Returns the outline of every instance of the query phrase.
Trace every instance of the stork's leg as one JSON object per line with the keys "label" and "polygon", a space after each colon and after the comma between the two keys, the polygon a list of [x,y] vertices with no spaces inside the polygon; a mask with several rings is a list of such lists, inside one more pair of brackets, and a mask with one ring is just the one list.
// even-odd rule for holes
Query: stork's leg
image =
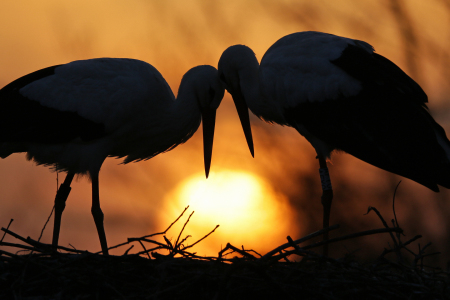
{"label": "stork's leg", "polygon": [[[325,157],[319,155],[318,158],[320,167],[319,171],[321,180],[322,188],[323,193],[322,194],[321,200],[323,207],[323,228],[329,227],[331,205],[333,197],[333,193],[331,184],[331,180],[329,174]],[[328,255],[328,244],[325,244],[323,250],[324,257]],[[327,231],[323,236],[324,241],[328,241],[329,235]]]}
{"label": "stork's leg", "polygon": [[68,197],[71,190],[70,186],[75,174],[75,173],[69,171],[64,181],[60,186],[55,197],[55,201],[54,208],[55,206],[54,224],[52,245],[56,251],[58,244],[60,230],[61,220],[62,214],[65,208],[65,203]]}
{"label": "stork's leg", "polygon": [[99,237],[102,250],[104,255],[108,255],[108,249],[105,232],[103,224],[104,215],[100,207],[99,196],[99,186],[98,173],[94,175],[91,175],[92,179],[92,206],[91,210],[97,230]]}

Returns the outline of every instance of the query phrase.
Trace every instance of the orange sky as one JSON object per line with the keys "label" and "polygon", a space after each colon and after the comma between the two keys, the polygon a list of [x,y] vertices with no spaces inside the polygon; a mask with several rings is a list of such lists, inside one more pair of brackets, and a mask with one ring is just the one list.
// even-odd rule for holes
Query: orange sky
{"label": "orange sky", "polygon": [[[63,1],[53,0],[31,1],[3,1],[0,7],[0,86],[37,69],[74,60],[98,57],[129,57],[147,61],[157,68],[176,92],[182,76],[189,68],[202,63],[216,66],[223,49],[238,42],[250,46],[260,59],[268,47],[284,35],[301,30],[317,30],[364,40],[372,44],[379,53],[388,57],[412,75],[424,88],[430,97],[430,106],[441,124],[449,124],[448,74],[449,76],[450,10],[443,1],[404,0],[407,20],[416,39],[411,45],[402,38],[403,29],[390,9],[389,1],[247,1],[231,0],[209,1],[123,1]],[[225,169],[254,174],[269,187],[274,207],[283,206],[277,218],[287,218],[285,227],[274,229],[281,239],[247,246],[268,251],[283,242],[287,234],[297,236],[320,228],[320,188],[313,148],[292,129],[268,125],[252,118],[255,146],[255,159],[249,155],[234,107],[228,93],[218,111],[212,169],[215,173]],[[201,131],[185,144],[168,153],[160,155],[148,161],[123,166],[113,159],[107,159],[100,175],[100,191],[108,240],[111,245],[122,242],[128,237],[143,235],[166,228],[173,207],[185,208],[176,195],[185,182],[202,171]],[[0,226],[6,226],[10,218],[15,218],[12,228],[23,235],[37,238],[52,207],[56,188],[55,173],[26,161],[23,154],[16,154],[0,162],[0,181],[1,199]],[[377,204],[389,214],[392,184],[400,179],[345,155],[337,154],[333,160],[332,172],[336,198],[333,209],[338,211],[333,223],[357,216],[357,224],[378,227],[377,219],[362,216],[368,206]],[[100,248],[90,212],[90,185],[85,178],[75,182],[64,213],[60,243],[94,251]],[[445,215],[438,215],[435,211],[450,211],[450,206],[434,198],[448,198],[448,193],[435,194],[407,179],[402,185],[404,193],[399,199],[399,214],[407,221],[415,215],[412,207],[422,211],[421,224],[432,233],[430,239],[448,235]],[[216,248],[233,239],[232,235],[223,235],[207,244],[206,249]],[[44,234],[44,241],[50,242],[52,223]],[[264,238],[264,234],[260,232],[256,240]],[[421,198],[433,198],[423,202]]]}

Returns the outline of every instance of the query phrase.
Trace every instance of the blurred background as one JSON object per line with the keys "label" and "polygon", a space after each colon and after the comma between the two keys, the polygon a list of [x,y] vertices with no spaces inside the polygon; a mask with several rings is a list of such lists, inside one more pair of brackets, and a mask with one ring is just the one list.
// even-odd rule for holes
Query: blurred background
{"label": "blurred background", "polygon": [[[151,0],[65,1],[51,0],[31,1],[18,0],[0,2],[0,87],[23,75],[48,66],[97,57],[125,57],[143,60],[153,65],[161,72],[176,94],[182,76],[192,66],[204,64],[216,66],[222,51],[232,44],[244,44],[252,48],[259,59],[274,42],[285,35],[295,32],[309,30],[321,31],[363,40],[373,45],[378,53],[391,59],[420,84],[429,96],[429,107],[433,116],[449,133],[450,127],[450,51],[450,0],[441,0],[293,1],[249,1],[229,0],[203,1]],[[193,249],[200,255],[215,255],[227,242],[264,253],[285,242],[287,234],[295,239],[321,228],[322,212],[320,201],[321,189],[315,152],[310,144],[293,129],[264,123],[253,116],[251,120],[255,145],[255,159],[249,153],[231,97],[227,93],[218,112],[211,174],[209,180],[204,179],[201,129],[185,144],[145,162],[120,165],[120,161],[112,158],[107,159],[100,173],[100,196],[109,246],[121,243],[129,237],[136,237],[164,230],[188,204],[195,212],[185,233],[193,236],[187,241],[192,243],[220,224],[215,233]],[[365,215],[368,206],[376,206],[389,222],[393,217],[392,200],[395,186],[402,179],[395,201],[397,218],[406,235],[405,240],[422,233],[421,245],[432,242],[432,251],[441,251],[442,255],[428,258],[427,263],[445,265],[450,258],[450,195],[448,189],[435,193],[416,183],[371,166],[343,153],[337,153],[332,158],[330,170],[334,191],[331,224],[340,224],[341,228],[330,237],[383,226],[374,213]],[[26,160],[24,154],[15,154],[0,162],[0,225],[6,227],[10,219],[15,219],[10,228],[19,234],[37,239],[52,209],[57,186],[57,174]],[[60,245],[95,251],[101,250],[90,211],[91,199],[90,184],[86,178],[79,178],[73,188],[63,215]],[[387,235],[342,242],[331,247],[331,256],[353,253],[362,258],[380,254],[390,241]],[[51,218],[41,241],[50,243],[53,225]],[[166,235],[175,240],[179,232],[175,228]],[[118,249],[114,254],[122,254],[126,249]],[[59,174],[59,181],[64,180],[65,174]]]}

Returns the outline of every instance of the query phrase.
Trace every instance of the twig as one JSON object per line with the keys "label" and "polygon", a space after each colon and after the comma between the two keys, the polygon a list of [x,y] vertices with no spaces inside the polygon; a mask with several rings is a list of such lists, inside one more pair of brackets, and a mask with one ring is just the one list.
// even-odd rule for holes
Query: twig
{"label": "twig", "polygon": [[185,250],[191,248],[206,238],[214,232],[219,226],[220,225],[216,225],[216,227],[206,235],[202,238],[197,241],[191,245],[185,247],[181,250]]}
{"label": "twig", "polygon": [[[303,253],[311,255],[313,253],[306,250],[321,246],[327,243],[333,243],[349,239],[357,238],[358,237],[376,234],[381,233],[389,232],[398,230],[400,229],[394,228],[380,228],[382,229],[377,229],[360,232],[324,241],[319,242],[317,243],[293,250],[283,252],[283,255],[279,255],[268,257],[272,261],[278,261],[283,258],[293,254],[299,255]],[[332,261],[332,259],[323,256],[319,256],[325,259]],[[295,242],[297,241],[293,241],[294,244],[299,244]],[[265,258],[267,256],[263,256],[261,259]],[[291,246],[290,243],[287,244]]]}
{"label": "twig", "polygon": [[13,243],[4,242],[0,242],[0,246],[14,247],[17,248],[28,250],[33,250],[36,248],[32,247],[25,245]]}
{"label": "twig", "polygon": [[139,241],[139,242],[143,248],[147,255],[150,260],[151,258],[146,248],[142,242],[143,241]]}
{"label": "twig", "polygon": [[124,256],[128,255],[129,252],[133,247],[134,249],[134,245],[131,245],[125,252],[123,255]]}
{"label": "twig", "polygon": [[[321,235],[326,232],[339,228],[339,224],[337,224],[326,228],[325,228],[310,234],[304,237],[294,241],[295,244],[299,244],[304,242],[308,240]],[[290,243],[286,243],[270,251],[261,257],[261,259],[267,259],[269,258],[280,251],[290,247]]]}
{"label": "twig", "polygon": [[233,250],[233,252],[237,252],[243,256],[244,257],[254,260],[257,258],[247,252],[240,249],[236,247],[231,245],[230,243],[227,243],[226,247],[220,251],[219,250],[218,256],[218,260],[220,260],[221,259],[224,252],[229,249]]}
{"label": "twig", "polygon": [[[132,239],[141,239],[150,237],[158,235],[164,234],[180,219],[188,208],[190,207],[188,206],[187,206],[175,221],[170,224],[168,228],[162,232],[152,234],[144,236],[140,238],[131,238]],[[129,241],[130,239],[130,238],[128,239]]]}
{"label": "twig", "polygon": [[[110,250],[115,249],[128,244],[135,241],[144,241],[152,243],[157,243],[157,242],[152,240],[148,240],[147,238],[155,236],[164,234],[181,218],[185,212],[189,207],[190,206],[187,206],[174,222],[173,222],[162,232],[152,234],[137,238],[128,238],[127,241],[117,245],[109,247],[108,250]],[[96,254],[99,253],[103,252],[101,251],[96,252]]]}
{"label": "twig", "polygon": [[26,239],[15,233],[9,230],[2,227],[1,230],[4,231],[4,232],[9,234],[17,239],[18,239],[26,243],[28,243]]}
{"label": "twig", "polygon": [[194,213],[196,211],[192,211],[192,213],[191,213],[186,221],[183,226],[178,236],[174,246],[174,249],[178,249],[179,248],[179,244],[178,244],[180,237],[189,221],[191,217]]}
{"label": "twig", "polygon": [[321,241],[317,243],[303,247],[304,250],[313,248],[321,246],[326,243],[333,243],[341,241],[360,237],[365,236],[382,233],[389,233],[401,231],[401,229],[397,228],[379,228],[381,229],[376,229],[364,231],[347,235],[340,237],[335,238],[325,241]]}
{"label": "twig", "polygon": [[301,252],[302,248],[301,250],[300,247],[294,242],[290,236],[287,236],[287,239],[290,245],[296,250],[300,252]]}
{"label": "twig", "polygon": [[52,215],[54,211],[55,207],[54,205],[53,207],[50,214],[47,219],[41,231],[40,235],[38,239],[38,243],[42,237],[44,231],[48,223],[49,222]]}
{"label": "twig", "polygon": [[[8,230],[11,224],[14,220],[15,219],[11,219],[6,229]],[[4,231],[4,233],[0,241],[1,242],[2,242],[6,234],[6,231]]]}
{"label": "twig", "polygon": [[[39,248],[40,251],[45,250],[48,252],[52,252],[53,248],[54,249],[53,245],[49,244],[42,243],[34,240],[29,237],[27,237],[26,242],[31,245],[35,247],[35,248]],[[67,252],[77,253],[81,254],[82,253],[89,253],[89,252],[84,250],[80,250],[69,248],[63,246],[59,246],[58,244],[57,249],[63,250]]]}
{"label": "twig", "polygon": [[[394,231],[390,231],[389,233],[394,243],[394,252],[396,253],[398,261],[400,262],[402,259],[399,246],[399,243],[394,236],[392,232]],[[369,206],[368,210],[366,214],[367,214],[371,211],[374,211],[382,222],[385,227],[389,229],[390,228],[384,219],[381,215],[379,211],[374,207]],[[399,229],[401,230],[400,227]]]}
{"label": "twig", "polygon": [[400,227],[398,222],[395,210],[395,199],[397,191],[399,186],[402,181],[400,180],[396,187],[394,191],[392,203],[393,215],[394,215],[395,225],[396,227]]}

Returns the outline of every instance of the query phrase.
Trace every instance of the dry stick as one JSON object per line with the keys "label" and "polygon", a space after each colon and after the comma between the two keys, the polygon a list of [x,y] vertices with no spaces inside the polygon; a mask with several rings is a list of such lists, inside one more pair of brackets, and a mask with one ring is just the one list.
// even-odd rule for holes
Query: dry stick
{"label": "dry stick", "polygon": [[[10,253],[6,251],[0,249],[0,254],[2,255],[4,254],[11,257],[18,257],[18,255]],[[4,259],[3,257],[2,259]]]}
{"label": "dry stick", "polygon": [[[5,231],[0,241],[0,243],[4,241],[3,240],[6,234],[6,233]],[[8,230],[10,226],[13,221],[13,219],[11,219],[7,227]],[[0,251],[0,256],[2,256],[2,254]]]}
{"label": "dry stick", "polygon": [[125,252],[123,255],[124,256],[128,255],[129,252],[133,247],[134,249],[134,245],[131,245]]}
{"label": "dry stick", "polygon": [[[381,229],[376,229],[364,231],[340,237],[334,238],[329,240],[328,243],[333,243],[349,239],[365,236],[382,233],[388,233],[397,232],[401,230],[402,229],[392,228],[379,228]],[[321,246],[327,241],[322,241],[317,243],[303,247],[301,248],[304,249],[309,249]]]}
{"label": "dry stick", "polygon": [[[401,256],[399,244],[398,242],[392,233],[393,232],[389,232],[390,236],[394,243],[394,252],[396,253],[398,261],[400,262],[402,257]],[[373,210],[377,215],[379,217],[383,224],[386,228],[390,228],[384,219],[381,215],[379,211],[374,207],[369,206],[368,210],[366,214]],[[399,229],[402,231],[400,228]]]}
{"label": "dry stick", "polygon": [[420,248],[420,243],[419,246],[419,252],[415,257],[413,264],[413,267],[415,267],[417,266],[417,262],[421,259],[422,259],[422,261],[421,265],[423,265],[423,258],[426,256],[428,256],[436,254],[437,253],[434,253],[426,255],[424,253],[425,249],[429,247],[429,246],[433,243],[429,242],[421,249]]}
{"label": "dry stick", "polygon": [[[406,247],[406,246],[422,237],[422,235],[416,235],[416,236],[412,238],[406,242],[401,244],[400,247],[405,249],[406,250],[414,256],[416,256],[416,255],[413,251]],[[381,257],[385,256],[387,254],[395,251],[395,249],[386,249],[386,247],[381,255]]]}
{"label": "dry stick", "polygon": [[294,242],[290,236],[287,236],[288,243],[296,250],[300,252],[303,250]]}
{"label": "dry stick", "polygon": [[[156,233],[144,236],[139,239],[151,237],[157,235],[165,234],[178,220],[182,217],[185,212],[189,207],[190,206],[187,206],[176,220],[170,224],[168,228],[162,232],[158,233]],[[131,239],[133,239],[132,237]],[[130,241],[130,238],[129,239]]]}
{"label": "dry stick", "polygon": [[[341,237],[335,238],[325,241],[321,241],[317,243],[303,247],[299,248],[301,252],[308,253],[307,249],[316,248],[314,247],[319,247],[326,243],[333,243],[345,240],[374,234],[399,231],[398,230],[400,229],[394,228],[380,228],[382,229],[377,229],[365,231],[357,233],[351,234]],[[287,251],[281,256],[277,256],[269,257],[270,260],[275,260],[277,261],[283,258],[293,254],[297,254],[297,250],[290,250],[292,251]],[[333,259],[329,258],[323,257],[328,260],[332,260]],[[261,259],[266,257],[264,255]],[[295,240],[294,243],[296,243],[297,244]]]}
{"label": "dry stick", "polygon": [[[157,241],[148,239],[143,239],[140,241],[144,241],[146,242],[155,244],[168,248],[167,245]],[[166,239],[166,243],[169,242],[170,247],[173,248],[173,247],[170,242],[170,241],[167,240],[167,237]],[[140,240],[135,240],[138,241]]]}
{"label": "dry stick", "polygon": [[[201,260],[214,261],[218,259],[215,257],[199,256],[195,254],[197,253],[191,253],[183,250],[169,249],[173,252],[175,252],[175,254],[179,254],[185,257],[189,257]],[[168,246],[161,247],[163,246],[159,246],[148,250],[146,251],[149,252],[161,249],[170,250],[166,247]],[[173,255],[163,255],[158,253],[154,253],[152,252],[152,255],[156,255],[155,254],[162,257],[173,257]],[[143,251],[138,253],[134,254],[137,255],[145,254],[145,252]]]}
{"label": "dry stick", "polygon": [[392,208],[393,210],[394,218],[395,222],[395,226],[400,228],[397,218],[395,210],[395,197],[399,186],[402,181],[400,180],[396,187],[394,191],[393,200]]}
{"label": "dry stick", "polygon": [[[175,221],[170,224],[168,228],[167,228],[162,232],[152,234],[137,238],[128,238],[127,241],[117,245],[109,247],[108,250],[114,249],[128,244],[132,242],[141,240],[149,242],[154,242],[156,241],[148,240],[146,239],[149,237],[164,234],[182,217],[185,212],[189,207],[190,206],[187,206]],[[103,251],[99,251],[93,254],[98,254],[102,252]]]}
{"label": "dry stick", "polygon": [[173,245],[172,244],[169,239],[165,236],[163,236],[164,240],[165,240],[167,245],[169,249],[174,249]]}
{"label": "dry stick", "polygon": [[[187,235],[186,237],[182,239],[179,243],[179,247],[177,248],[179,248],[186,242],[188,238],[193,237],[191,235]],[[184,250],[184,245],[183,248]]]}
{"label": "dry stick", "polygon": [[220,225],[216,225],[216,227],[210,232],[202,238],[197,241],[191,245],[185,247],[181,250],[185,250],[190,248],[197,244],[206,238],[214,232],[219,226]]}
{"label": "dry stick", "polygon": [[26,243],[28,243],[26,239],[15,233],[9,230],[2,227],[1,230],[4,231],[4,232],[9,234],[17,239],[18,239]]}
{"label": "dry stick", "polygon": [[[237,252],[245,257],[252,259],[256,259],[256,257],[250,254],[245,251],[243,251],[240,249],[234,246],[233,246],[229,243],[227,243],[226,247],[219,252],[218,259],[219,260],[221,259],[222,255],[225,251],[229,249],[234,250],[234,252]],[[233,252],[227,254],[227,255],[232,253]]]}
{"label": "dry stick", "polygon": [[[288,263],[292,262],[289,260],[287,256],[283,258],[287,263]],[[281,251],[280,250],[279,255],[283,255],[284,253]]]}
{"label": "dry stick", "polygon": [[421,236],[423,235],[416,235],[416,236],[407,241],[408,242],[402,243],[403,248],[404,247],[408,245],[416,240],[423,237]]}
{"label": "dry stick", "polygon": [[[36,248],[40,248],[40,250],[45,250],[49,249],[49,251],[52,251],[52,249],[55,249],[51,244],[47,244],[39,242],[34,240],[29,237],[27,237],[26,241],[28,242],[27,243],[35,247]],[[78,253],[80,254],[85,253],[90,253],[87,251],[83,250],[79,250],[62,246],[57,246],[57,249],[63,250],[67,252]]]}
{"label": "dry stick", "polygon": [[147,255],[147,256],[150,260],[151,258],[146,248],[142,242],[143,241],[139,241],[139,242],[145,251]]}
{"label": "dry stick", "polygon": [[241,246],[242,248],[242,250],[248,252],[246,253],[251,252],[252,252],[259,256],[261,259],[262,255],[261,254],[254,250],[253,249],[245,250],[243,245]]}
{"label": "dry stick", "polygon": [[[29,237],[25,239],[21,236],[7,229],[3,228],[1,228],[1,230],[17,239],[18,239],[34,247],[34,250],[38,250],[35,248],[40,248],[40,250],[47,249],[51,247],[51,245],[35,241]],[[68,252],[81,253],[85,253],[88,251],[83,251],[67,248],[62,246],[58,246],[58,249],[64,250]]]}
{"label": "dry stick", "polygon": [[[326,228],[325,228],[310,234],[304,237],[294,241],[295,244],[299,244],[306,241],[310,239],[321,235],[326,232],[339,228],[339,224],[337,224]],[[262,256],[261,259],[267,259],[274,255],[276,253],[280,252],[280,251],[290,247],[290,243],[286,243],[278,247]]]}
{"label": "dry stick", "polygon": [[189,221],[191,217],[195,211],[193,211],[189,216],[185,223],[184,224],[178,236],[174,246],[174,249],[178,249],[179,248],[179,244],[178,244],[180,237]]}
{"label": "dry stick", "polygon": [[38,239],[38,243],[42,237],[44,231],[48,223],[49,222],[52,215],[54,211],[55,207],[54,205],[49,216],[48,217],[48,218],[45,223],[41,231],[40,235]]}
{"label": "dry stick", "polygon": [[0,246],[5,246],[18,248],[26,250],[33,250],[36,248],[32,247],[25,245],[13,243],[5,242],[0,242]]}
{"label": "dry stick", "polygon": [[[396,214],[395,209],[395,204],[396,194],[399,186],[401,182],[401,180],[400,180],[395,189],[394,192],[392,204],[394,219],[390,221],[392,221],[394,227],[396,227],[400,228]],[[395,234],[400,245],[402,244],[401,237],[402,233],[404,236],[404,233],[403,232],[399,232]]]}
{"label": "dry stick", "polygon": [[[139,256],[143,254],[146,254],[151,252],[155,250],[164,249],[168,250],[167,249],[167,246],[156,246],[158,247],[151,248],[145,251],[141,251],[133,255]],[[164,255],[163,255],[161,256],[166,256]]]}
{"label": "dry stick", "polygon": [[[6,229],[8,230],[10,226],[14,219],[11,219]],[[4,232],[2,239],[1,238],[0,242],[2,242],[6,234],[6,232]]]}
{"label": "dry stick", "polygon": [[334,259],[312,251],[306,250],[302,248],[300,248],[300,252],[296,250],[291,250],[289,251],[285,250],[285,252],[281,255],[271,257],[270,262],[274,262],[277,263],[282,259],[284,259],[289,256],[295,254],[299,256],[308,257],[310,260],[310,257],[321,258],[319,259],[325,260],[332,263],[338,262]]}
{"label": "dry stick", "polygon": [[[55,205],[53,205],[51,212],[41,231],[40,235],[38,239],[38,243],[39,242],[48,223],[49,222],[52,215],[55,209]],[[59,182],[59,172],[57,172],[56,181],[56,192],[58,192]]]}

